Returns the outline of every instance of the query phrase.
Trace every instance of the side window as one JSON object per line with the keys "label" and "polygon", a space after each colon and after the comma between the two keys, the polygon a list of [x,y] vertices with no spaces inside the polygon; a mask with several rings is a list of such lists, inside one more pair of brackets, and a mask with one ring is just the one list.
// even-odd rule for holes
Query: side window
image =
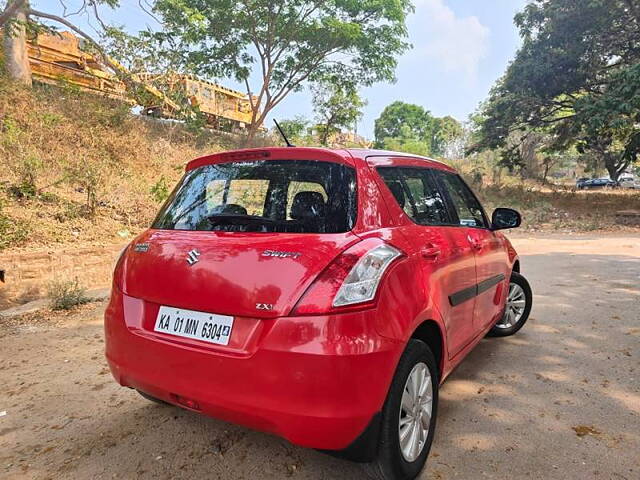
{"label": "side window", "polygon": [[449,224],[451,220],[448,215],[445,202],[429,175],[429,170],[422,168],[388,167],[379,167],[378,171],[400,206],[409,217],[416,223],[423,225],[440,225]]}
{"label": "side window", "polygon": [[457,214],[459,225],[463,226],[487,228],[487,226],[481,205],[469,188],[458,175],[438,171],[434,172],[436,177],[443,186],[449,196]]}

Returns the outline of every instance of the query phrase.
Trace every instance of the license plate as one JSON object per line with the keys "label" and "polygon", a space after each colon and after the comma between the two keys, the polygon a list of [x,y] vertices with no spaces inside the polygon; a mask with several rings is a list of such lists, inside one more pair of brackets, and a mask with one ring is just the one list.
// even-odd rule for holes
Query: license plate
{"label": "license plate", "polygon": [[187,338],[199,340],[215,344],[224,345],[228,345],[233,326],[233,317],[196,311],[175,308],[173,307],[161,306],[158,313],[154,329],[154,331]]}

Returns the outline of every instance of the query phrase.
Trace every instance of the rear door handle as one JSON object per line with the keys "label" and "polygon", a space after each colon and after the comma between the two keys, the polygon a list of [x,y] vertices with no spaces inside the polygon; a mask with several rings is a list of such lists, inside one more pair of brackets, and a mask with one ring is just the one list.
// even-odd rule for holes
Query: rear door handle
{"label": "rear door handle", "polygon": [[437,246],[433,245],[427,245],[421,249],[421,254],[423,258],[430,260],[434,260],[440,255],[441,251]]}

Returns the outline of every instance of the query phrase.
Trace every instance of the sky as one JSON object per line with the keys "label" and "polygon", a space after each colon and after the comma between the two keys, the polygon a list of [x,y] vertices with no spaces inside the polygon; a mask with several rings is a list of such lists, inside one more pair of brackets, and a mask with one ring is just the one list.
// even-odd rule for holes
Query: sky
{"label": "sky", "polygon": [[[415,12],[408,19],[409,41],[414,47],[399,58],[396,72],[397,82],[393,84],[380,83],[362,90],[361,94],[368,102],[358,126],[358,133],[373,139],[374,121],[387,105],[397,100],[420,105],[436,116],[450,115],[463,122],[487,96],[490,88],[503,73],[521,43],[512,19],[514,15],[524,7],[528,0],[414,0]],[[101,15],[103,19],[133,32],[149,26],[157,28],[155,21],[139,9],[137,0],[121,0],[122,5],[116,12],[103,7]],[[313,120],[311,97],[307,91],[289,95],[275,110],[267,121],[270,127],[273,119],[287,119],[300,115]],[[32,8],[62,14],[61,0],[32,0]],[[92,33],[96,25],[85,18],[71,16],[70,20]],[[217,79],[219,83],[244,91],[242,86],[229,79]],[[80,0],[65,0],[71,13]]]}

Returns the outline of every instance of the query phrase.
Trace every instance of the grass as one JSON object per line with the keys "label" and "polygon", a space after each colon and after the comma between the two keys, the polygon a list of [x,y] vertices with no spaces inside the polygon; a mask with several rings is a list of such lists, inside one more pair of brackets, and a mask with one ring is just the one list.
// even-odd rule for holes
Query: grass
{"label": "grass", "polygon": [[531,231],[549,231],[572,232],[607,231],[630,229],[633,227],[622,227],[616,223],[615,212],[622,210],[640,210],[640,192],[636,190],[576,191],[570,188],[553,188],[532,184],[517,184],[519,185],[502,186],[490,185],[476,190],[488,212],[499,206],[514,208],[522,212],[524,229]]}
{"label": "grass", "polygon": [[51,282],[48,289],[48,295],[50,299],[50,303],[51,309],[55,311],[66,310],[70,310],[76,307],[90,302],[91,298],[87,294],[86,289],[80,285],[77,279],[73,280],[59,281]]}
{"label": "grass", "polygon": [[74,242],[97,243],[123,241],[117,233],[125,230],[137,232],[149,224],[161,202],[183,173],[186,162],[198,156],[233,146],[230,138],[205,133],[193,134],[180,125],[148,121],[130,114],[128,105],[96,96],[50,86],[36,85],[33,90],[15,86],[0,75],[0,250],[16,247],[47,246]]}

